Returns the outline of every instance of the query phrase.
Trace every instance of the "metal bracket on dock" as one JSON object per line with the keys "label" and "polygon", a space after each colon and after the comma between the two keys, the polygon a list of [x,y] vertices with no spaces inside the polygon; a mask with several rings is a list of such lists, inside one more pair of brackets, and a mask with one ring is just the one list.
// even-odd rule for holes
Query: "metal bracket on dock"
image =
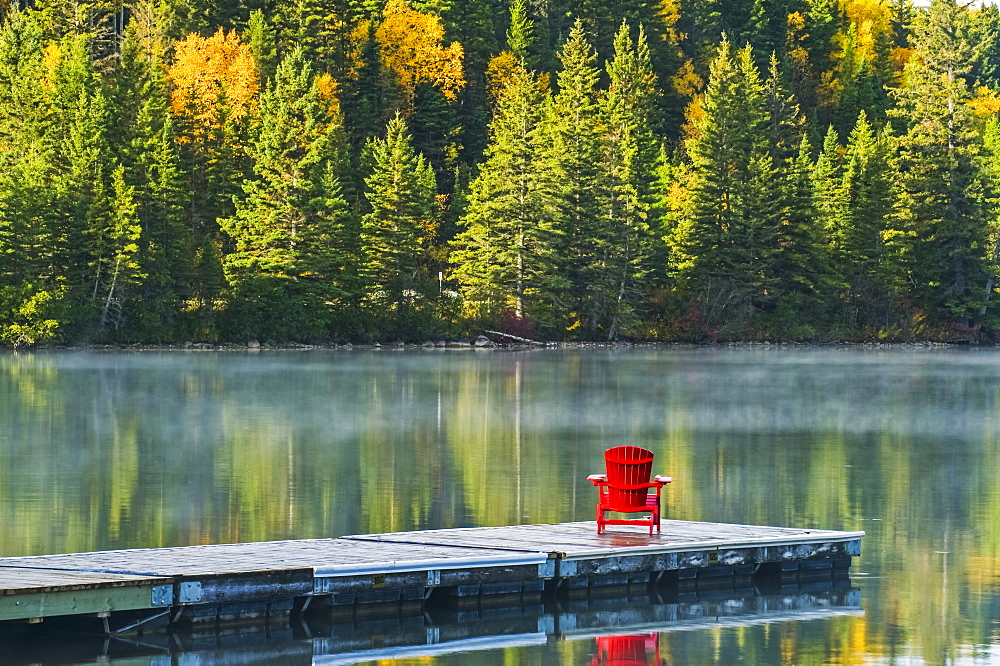
{"label": "metal bracket on dock", "polygon": [[201,601],[203,595],[202,590],[202,583],[198,581],[190,581],[179,583],[179,603],[196,603]]}
{"label": "metal bracket on dock", "polygon": [[556,577],[556,560],[552,559],[549,559],[538,565],[538,577],[541,579],[550,579]]}
{"label": "metal bracket on dock", "polygon": [[173,585],[160,585],[158,586],[153,586],[151,590],[151,606],[156,607],[171,606],[173,603]]}
{"label": "metal bracket on dock", "polygon": [[575,577],[577,574],[577,562],[573,561],[561,560],[559,563],[559,578]]}
{"label": "metal bracket on dock", "polygon": [[441,581],[441,570],[427,570],[427,587],[440,585]]}
{"label": "metal bracket on dock", "polygon": [[847,555],[854,556],[859,556],[861,553],[861,539],[854,539],[856,540],[847,541],[845,545]]}

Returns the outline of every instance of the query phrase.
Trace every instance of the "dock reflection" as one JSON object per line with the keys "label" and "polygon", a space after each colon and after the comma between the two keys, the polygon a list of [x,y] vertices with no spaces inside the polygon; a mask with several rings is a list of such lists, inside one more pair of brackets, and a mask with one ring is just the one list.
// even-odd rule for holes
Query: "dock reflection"
{"label": "dock reflection", "polygon": [[290,623],[200,627],[180,633],[163,629],[119,637],[59,635],[57,640],[40,640],[39,629],[27,626],[18,634],[0,635],[4,664],[66,664],[95,663],[137,666],[165,666],[187,662],[207,666],[226,664],[350,664],[378,660],[426,658],[515,647],[547,646],[564,641],[591,641],[589,665],[626,666],[667,663],[660,656],[660,634],[771,623],[824,619],[846,615],[863,615],[860,592],[846,577],[814,583],[778,586],[768,589],[697,591],[615,588],[585,597],[542,601],[522,599],[468,607],[439,605],[426,608],[424,613],[366,618],[363,612],[340,617],[328,609],[291,617]]}

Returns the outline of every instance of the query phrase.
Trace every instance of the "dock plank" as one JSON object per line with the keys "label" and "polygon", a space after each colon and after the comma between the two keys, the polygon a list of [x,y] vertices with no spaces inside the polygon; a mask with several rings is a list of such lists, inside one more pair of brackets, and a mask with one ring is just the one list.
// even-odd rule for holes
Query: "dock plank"
{"label": "dock plank", "polygon": [[639,526],[615,526],[599,536],[592,521],[543,525],[530,525],[450,529],[347,536],[342,539],[398,543],[447,544],[526,551],[546,551],[572,559],[610,553],[624,554],[681,552],[696,549],[715,549],[789,545],[820,542],[841,542],[859,539],[864,532],[852,532],[668,520],[662,520],[660,532],[650,536],[647,528]]}
{"label": "dock plank", "polygon": [[376,542],[342,539],[317,539],[311,540],[281,541],[206,545],[151,549],[139,549],[42,556],[0,558],[0,586],[5,570],[27,568],[153,577],[169,577],[214,574],[234,574],[310,568],[332,568],[338,566],[363,564],[375,569],[380,565],[396,565],[406,561],[418,567],[425,561],[429,567],[439,567],[449,559],[464,560],[471,558],[501,558],[510,554],[507,550],[498,549],[467,548],[457,544],[396,544],[390,550]]}
{"label": "dock plank", "polygon": [[171,582],[170,579],[126,574],[79,571],[75,570],[28,568],[6,567],[0,569],[0,595],[21,593],[27,591],[43,591],[77,589],[84,589],[96,586],[117,586],[163,584]]}

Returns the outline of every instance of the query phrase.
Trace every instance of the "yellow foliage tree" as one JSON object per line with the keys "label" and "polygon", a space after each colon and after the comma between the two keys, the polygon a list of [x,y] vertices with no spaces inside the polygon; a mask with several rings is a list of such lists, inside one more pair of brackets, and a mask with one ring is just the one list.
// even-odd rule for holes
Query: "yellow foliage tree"
{"label": "yellow foliage tree", "polygon": [[416,11],[408,7],[403,0],[389,0],[384,11],[384,19],[375,31],[383,66],[394,73],[402,90],[407,107],[411,107],[417,84],[430,83],[436,87],[450,100],[455,100],[458,93],[466,83],[463,71],[463,47],[457,42],[444,46],[444,29],[438,17]]}
{"label": "yellow foliage tree", "polygon": [[892,29],[889,3],[885,0],[849,0],[843,4],[849,22],[856,26],[856,47],[867,62],[874,62],[877,58],[877,41],[880,36],[892,36]]}
{"label": "yellow foliage tree", "polygon": [[248,118],[255,108],[259,89],[259,78],[254,58],[248,45],[243,43],[235,31],[226,34],[221,28],[212,36],[204,39],[193,32],[176,45],[174,63],[168,68],[168,77],[172,85],[170,110],[173,115],[188,120],[196,137],[220,128],[226,121],[239,122]]}
{"label": "yellow foliage tree", "polygon": [[995,91],[985,86],[981,86],[976,89],[976,95],[967,102],[977,116],[982,117],[987,117],[997,115],[1000,111],[1000,95]]}
{"label": "yellow foliage tree", "polygon": [[511,51],[504,51],[491,59],[486,70],[487,88],[491,102],[496,106],[522,66],[516,56]]}
{"label": "yellow foliage tree", "polygon": [[672,45],[678,45],[688,36],[684,33],[681,33],[678,29],[678,23],[682,16],[681,0],[659,0],[656,11],[657,16],[663,24],[664,30],[664,38]]}

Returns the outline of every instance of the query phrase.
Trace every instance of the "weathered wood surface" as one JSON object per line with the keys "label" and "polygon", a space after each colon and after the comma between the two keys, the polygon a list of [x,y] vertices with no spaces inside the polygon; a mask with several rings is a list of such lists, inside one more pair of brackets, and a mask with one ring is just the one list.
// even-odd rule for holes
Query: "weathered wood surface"
{"label": "weathered wood surface", "polygon": [[0,595],[15,594],[21,591],[33,591],[87,589],[97,586],[133,586],[170,583],[170,579],[126,574],[56,569],[4,567],[0,571]]}
{"label": "weathered wood surface", "polygon": [[712,549],[725,549],[819,543],[840,543],[859,539],[865,532],[833,531],[672,520],[661,520],[661,532],[648,536],[648,528],[635,526],[617,526],[600,535],[596,534],[595,523],[591,521],[545,525],[532,525],[434,530],[347,536],[342,539],[415,544],[445,544],[484,548],[547,552],[569,559],[608,555],[665,553]]}
{"label": "weathered wood surface", "polygon": [[497,549],[486,551],[480,548],[464,548],[458,544],[395,544],[391,549],[382,544],[358,540],[336,539],[301,540],[208,545],[166,548],[123,550],[58,555],[0,558],[0,591],[16,586],[22,571],[73,572],[96,579],[102,576],[109,582],[139,578],[217,575],[304,569],[342,568],[346,572],[355,570],[378,571],[405,563],[418,568],[439,568],[449,560],[510,558],[510,553]]}

